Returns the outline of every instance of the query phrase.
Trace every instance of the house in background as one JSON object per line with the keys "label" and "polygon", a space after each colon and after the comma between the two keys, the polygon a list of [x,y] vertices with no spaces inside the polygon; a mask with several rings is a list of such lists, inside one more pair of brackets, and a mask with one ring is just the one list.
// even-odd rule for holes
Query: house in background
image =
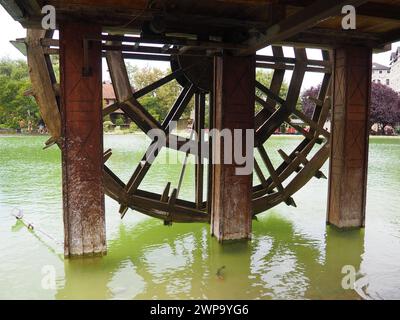
{"label": "house in background", "polygon": [[378,63],[374,62],[372,68],[372,82],[377,83],[383,84],[389,86],[390,86],[391,82],[390,80],[391,72],[391,68]]}
{"label": "house in background", "polygon": [[400,93],[400,47],[398,47],[396,51],[391,54],[390,68],[391,70],[391,85],[390,85],[395,91]]}
{"label": "house in background", "polygon": [[378,63],[373,63],[372,70],[372,82],[376,83],[380,83],[388,86],[395,91],[400,93],[400,47],[398,47],[397,50],[391,53],[390,62],[390,66],[385,66]]}
{"label": "house in background", "polygon": [[[102,90],[103,94],[103,108],[112,104],[116,103],[117,101],[113,87],[111,83],[106,81],[103,84]],[[110,119],[113,124],[116,124],[117,120],[118,119],[122,119],[124,124],[128,126],[131,122],[131,119],[127,117],[121,109],[117,109],[116,111],[110,114]],[[134,90],[133,87],[132,90]]]}

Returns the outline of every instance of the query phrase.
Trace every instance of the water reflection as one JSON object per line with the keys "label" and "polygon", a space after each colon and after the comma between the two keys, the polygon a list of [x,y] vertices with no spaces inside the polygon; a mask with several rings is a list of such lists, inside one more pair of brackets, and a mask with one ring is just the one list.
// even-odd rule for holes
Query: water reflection
{"label": "water reflection", "polygon": [[109,254],[104,258],[65,260],[65,276],[56,295],[56,299],[113,299],[269,299],[301,298],[320,299],[354,299],[359,297],[354,290],[344,290],[341,286],[343,265],[352,265],[356,270],[360,270],[361,258],[364,251],[364,230],[358,230],[343,232],[327,227],[324,240],[314,239],[298,232],[291,222],[276,214],[267,214],[258,221],[253,223],[253,238],[251,242],[238,242],[219,245],[215,239],[210,237],[208,226],[199,224],[186,225],[176,224],[171,227],[165,227],[153,219],[146,220],[134,226],[120,225],[118,235],[109,244]]}

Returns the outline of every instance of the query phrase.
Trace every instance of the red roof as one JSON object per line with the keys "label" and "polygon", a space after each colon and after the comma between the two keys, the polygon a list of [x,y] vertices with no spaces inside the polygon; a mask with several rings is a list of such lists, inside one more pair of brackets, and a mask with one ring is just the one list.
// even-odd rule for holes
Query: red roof
{"label": "red roof", "polygon": [[111,83],[103,83],[103,99],[106,100],[116,100],[116,98],[113,87]]}
{"label": "red roof", "polygon": [[[114,91],[113,87],[111,83],[105,82],[107,83],[103,83],[103,99],[106,100],[116,100],[115,92]],[[134,88],[132,86],[132,92],[135,92]]]}

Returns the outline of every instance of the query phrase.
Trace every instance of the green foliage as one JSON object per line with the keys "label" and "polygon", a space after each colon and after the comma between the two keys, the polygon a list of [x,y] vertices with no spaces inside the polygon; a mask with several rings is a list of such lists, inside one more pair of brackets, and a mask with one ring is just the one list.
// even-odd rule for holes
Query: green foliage
{"label": "green foliage", "polygon": [[117,118],[115,122],[115,123],[117,126],[121,126],[125,124],[124,120],[121,118]]}
{"label": "green foliage", "polygon": [[[273,72],[269,71],[269,72],[262,69],[257,69],[256,74],[256,80],[265,86],[265,87],[270,88],[271,83],[273,76]],[[281,88],[279,95],[282,99],[286,99],[286,98],[288,91],[288,84],[285,82],[283,82]],[[256,89],[256,92],[257,96],[258,96],[264,100],[266,100],[267,96],[262,92],[258,89]],[[262,108],[261,104],[256,103],[256,112],[259,112]]]}
{"label": "green foliage", "polygon": [[112,128],[114,124],[110,121],[104,121],[103,124],[103,130],[107,132],[108,131],[112,129],[110,128]]}
{"label": "green foliage", "polygon": [[135,132],[139,130],[137,126],[134,122],[131,122],[129,126],[129,132],[131,133]]}
{"label": "green foliage", "polygon": [[38,108],[34,99],[32,96],[28,96],[24,93],[31,88],[27,63],[22,60],[12,60],[4,58],[0,60],[0,125],[5,128],[18,128],[21,120],[25,120],[25,123],[30,120],[35,124],[40,118]]}
{"label": "green foliage", "polygon": [[51,60],[54,72],[57,82],[58,83],[60,83],[60,69],[59,56],[57,55],[52,55],[51,58]]}

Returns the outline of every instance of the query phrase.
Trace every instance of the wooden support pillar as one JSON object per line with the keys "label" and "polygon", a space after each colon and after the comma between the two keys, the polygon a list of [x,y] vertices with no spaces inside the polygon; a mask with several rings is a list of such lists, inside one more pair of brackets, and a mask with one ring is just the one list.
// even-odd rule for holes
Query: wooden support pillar
{"label": "wooden support pillar", "polygon": [[[251,203],[252,197],[252,174],[244,175],[237,175],[236,170],[239,166],[232,155],[233,163],[229,164],[224,163],[225,145],[220,141],[213,140],[213,156],[222,159],[220,164],[213,164],[212,177],[213,184],[211,217],[212,223],[212,234],[217,237],[219,241],[230,240],[247,239],[251,238],[252,207]],[[255,57],[234,57],[226,55],[214,59],[214,110],[213,121],[215,129],[220,130],[229,129],[233,131],[233,129],[254,129],[255,97]],[[242,137],[243,145],[243,155],[246,149],[244,133]],[[253,147],[247,156],[253,159]]]}
{"label": "wooden support pillar", "polygon": [[334,58],[333,109],[332,116],[331,153],[330,163],[329,186],[327,222],[340,228],[363,227],[365,220],[366,192],[367,180],[369,125],[368,119],[370,100],[372,58],[372,49],[364,47],[342,47],[335,50]]}
{"label": "wooden support pillar", "polygon": [[106,253],[105,218],[103,180],[103,143],[102,120],[102,65],[101,46],[100,42],[91,42],[84,46],[84,38],[98,38],[101,34],[101,26],[72,22],[65,22],[60,27],[61,98],[62,130],[64,139],[62,144],[63,192],[64,221],[65,243],[64,248],[65,256],[74,256]]}

